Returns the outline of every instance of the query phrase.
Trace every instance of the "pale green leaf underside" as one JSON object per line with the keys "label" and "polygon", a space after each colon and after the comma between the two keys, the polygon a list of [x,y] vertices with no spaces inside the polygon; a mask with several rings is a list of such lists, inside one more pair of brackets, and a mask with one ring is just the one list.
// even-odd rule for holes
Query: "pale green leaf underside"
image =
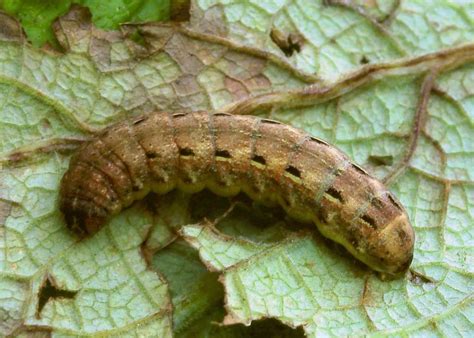
{"label": "pale green leaf underside", "polygon": [[[399,1],[307,1],[303,0],[287,1],[241,1],[197,0],[195,4],[197,20],[193,22],[197,29],[209,30],[243,44],[249,44],[278,55],[284,55],[270,38],[270,32],[273,28],[302,35],[306,40],[301,52],[291,57],[290,62],[298,68],[317,75],[324,80],[333,80],[355,67],[367,62],[374,63],[394,58],[431,52],[474,40],[474,4],[468,1],[421,0]],[[221,19],[211,26],[210,20]],[[340,6],[330,6],[331,2]]]}
{"label": "pale green leaf underside", "polygon": [[[473,333],[474,309],[474,64],[467,63],[438,75],[412,155],[405,161],[413,133],[425,74],[415,72],[383,76],[334,99],[302,108],[277,108],[264,112],[337,145],[381,179],[400,169],[389,186],[408,210],[417,238],[413,270],[421,275],[394,281],[383,281],[312,231],[293,231],[293,222],[272,217],[256,208],[239,206],[214,228],[202,222],[183,227],[180,232],[187,242],[175,240],[180,226],[223,214],[225,199],[194,199],[179,192],[137,204],[114,218],[97,236],[79,243],[66,228],[57,207],[58,186],[71,154],[59,152],[90,136],[92,131],[129,115],[160,109],[220,109],[233,102],[266,93],[299,89],[316,77],[329,81],[358,68],[364,55],[372,64],[432,52],[474,40],[472,5],[439,0],[429,7],[422,1],[387,2],[368,9],[361,0],[356,7],[327,6],[303,1],[194,2],[190,30],[200,37],[173,32],[165,45],[140,58],[119,33],[102,34],[88,24],[80,25],[70,18],[61,25],[68,45],[64,55],[35,49],[23,41],[0,39],[0,334],[22,333],[26,330],[47,330],[62,336],[100,333],[104,335],[171,336],[172,332],[189,333],[192,328],[210,329],[206,320],[214,316],[225,295],[226,323],[248,323],[256,319],[273,317],[291,326],[302,326],[308,335],[409,334],[417,335],[466,336]],[[308,39],[302,51],[287,59],[268,36],[273,25],[283,31],[296,29]],[[70,291],[70,297],[49,298],[38,310],[46,280],[57,289]],[[153,26],[154,43],[160,45],[159,30]],[[203,266],[189,245],[197,249]]]}

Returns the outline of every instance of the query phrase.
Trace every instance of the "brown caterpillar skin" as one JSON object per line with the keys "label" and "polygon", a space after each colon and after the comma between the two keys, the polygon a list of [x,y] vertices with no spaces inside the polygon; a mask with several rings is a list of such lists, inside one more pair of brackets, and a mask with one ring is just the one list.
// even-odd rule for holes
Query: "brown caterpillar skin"
{"label": "brown caterpillar skin", "polygon": [[383,185],[350,160],[338,149],[293,127],[258,117],[200,112],[175,114],[160,112],[125,120],[106,129],[99,136],[83,146],[71,160],[70,165],[61,182],[60,207],[65,216],[68,227],[82,236],[93,234],[101,228],[110,215],[116,214],[151,191],[165,193],[175,188],[194,193],[207,187],[218,195],[231,196],[243,191],[254,199],[270,205],[280,204],[290,216],[305,222],[314,222],[323,235],[341,244],[358,259],[377,271],[397,276],[405,272],[412,261],[415,235],[405,210]]}

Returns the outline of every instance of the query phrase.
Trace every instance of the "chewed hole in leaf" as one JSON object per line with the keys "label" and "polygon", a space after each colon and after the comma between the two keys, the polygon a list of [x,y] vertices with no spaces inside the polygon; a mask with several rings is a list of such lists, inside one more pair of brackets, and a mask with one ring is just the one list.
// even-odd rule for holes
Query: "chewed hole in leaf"
{"label": "chewed hole in leaf", "polygon": [[373,165],[376,166],[391,166],[393,163],[393,156],[389,155],[383,156],[372,155],[368,157],[368,162]]}
{"label": "chewed hole in leaf", "polygon": [[[354,33],[357,35],[361,30],[344,30],[346,22],[350,25],[354,21],[350,19],[356,15],[358,7],[341,8],[337,6],[337,1],[324,1],[326,7],[322,7],[321,11],[331,11],[334,17],[340,17],[341,29],[349,37],[345,39],[338,38],[338,36],[332,34],[333,38],[330,41],[327,41],[330,37],[318,36],[318,32],[309,32],[305,30],[305,37],[312,41],[324,39],[324,44],[329,42],[337,44],[325,49],[328,51],[326,59],[333,59],[339,65],[349,60],[348,67],[322,67],[319,72],[312,74],[304,74],[304,66],[318,64],[319,53],[310,53],[314,49],[311,43],[303,47],[304,55],[298,55],[297,50],[288,52],[298,58],[298,63],[292,62],[282,68],[280,63],[274,63],[273,58],[268,58],[264,55],[257,59],[250,49],[233,48],[233,45],[226,46],[221,54],[220,51],[223,47],[219,44],[215,45],[215,41],[206,39],[206,36],[200,36],[199,40],[192,38],[192,34],[183,36],[179,32],[172,32],[168,26],[166,28],[168,31],[161,31],[156,27],[144,26],[143,36],[138,32],[130,38],[138,45],[125,54],[126,59],[121,58],[124,42],[114,36],[122,36],[114,31],[113,40],[106,39],[108,35],[105,31],[104,39],[96,39],[91,48],[79,55],[73,51],[78,49],[73,47],[76,40],[74,38],[77,37],[77,33],[84,33],[85,29],[89,29],[93,24],[81,25],[85,19],[77,15],[67,20],[75,24],[72,27],[81,27],[81,29],[71,31],[66,28],[62,28],[63,31],[57,31],[57,33],[66,34],[72,38],[68,39],[72,53],[66,50],[60,58],[48,56],[43,61],[42,50],[33,51],[39,66],[31,70],[31,76],[28,79],[33,79],[29,84],[34,89],[38,87],[44,88],[46,94],[57,92],[57,87],[60,89],[63,84],[64,88],[76,88],[73,96],[63,95],[54,97],[45,104],[55,106],[67,106],[71,104],[71,96],[73,105],[75,97],[81,97],[81,111],[90,111],[91,118],[86,121],[97,123],[91,127],[104,124],[102,122],[112,121],[123,115],[124,111],[128,115],[135,111],[149,110],[156,107],[171,108],[169,110],[171,116],[173,109],[181,109],[188,106],[191,110],[203,109],[221,109],[221,107],[235,103],[236,100],[241,100],[242,96],[266,95],[271,92],[271,96],[268,97],[282,98],[281,105],[272,105],[272,108],[265,107],[258,108],[266,113],[266,109],[274,109],[276,116],[285,109],[285,103],[291,104],[296,100],[286,102],[285,92],[294,88],[299,91],[299,87],[307,88],[304,83],[315,78],[318,81],[318,78],[321,78],[321,84],[331,83],[333,78],[338,83],[332,88],[341,89],[337,84],[342,84],[341,94],[334,98],[326,95],[323,92],[321,96],[321,102],[328,102],[318,107],[324,108],[314,112],[315,109],[310,110],[314,113],[303,113],[302,110],[290,112],[290,116],[285,116],[284,120],[298,126],[315,126],[310,129],[317,135],[316,130],[331,129],[333,127],[338,130],[329,130],[334,135],[347,132],[347,135],[344,135],[345,148],[350,148],[352,154],[361,154],[368,149],[380,148],[378,155],[392,154],[394,157],[390,159],[391,156],[384,157],[372,156],[372,161],[367,161],[367,156],[364,158],[372,170],[377,165],[392,165],[398,162],[398,149],[406,148],[406,134],[410,133],[409,129],[411,125],[416,125],[412,120],[414,118],[411,113],[415,113],[416,105],[421,91],[421,78],[419,77],[424,74],[417,72],[424,67],[413,67],[413,72],[380,72],[377,64],[374,67],[362,67],[370,71],[365,74],[356,70],[358,64],[379,63],[372,55],[370,43],[374,41],[371,30],[365,35],[366,39],[358,39],[358,36],[351,36]],[[265,284],[268,290],[265,294],[261,302],[257,303],[255,299],[258,295],[251,288],[252,299],[247,303],[242,302],[244,306],[256,304],[279,304],[278,309],[281,308],[282,315],[278,315],[277,311],[272,311],[270,314],[265,311],[267,309],[258,308],[255,312],[253,307],[240,307],[237,310],[241,310],[240,314],[247,317],[245,319],[261,318],[272,315],[292,325],[296,323],[303,323],[307,332],[316,332],[317,334],[330,334],[343,336],[350,335],[378,334],[376,331],[382,327],[382,330],[393,332],[389,330],[398,330],[400,332],[405,329],[414,331],[415,333],[420,330],[425,333],[424,328],[410,326],[410,321],[399,320],[390,317],[392,304],[386,301],[388,296],[395,294],[395,296],[400,295],[400,297],[397,297],[398,306],[413,308],[409,295],[403,291],[410,286],[405,284],[411,280],[400,281],[400,283],[385,283],[379,285],[378,280],[372,278],[371,273],[364,273],[364,274],[352,273],[352,264],[330,264],[335,262],[330,255],[332,252],[322,252],[321,246],[317,246],[316,252],[300,249],[296,258],[305,257],[306,254],[314,260],[299,260],[298,262],[289,252],[284,252],[285,256],[288,255],[289,261],[298,263],[296,267],[304,266],[303,278],[309,278],[312,284],[304,284],[307,281],[299,279],[296,282],[286,280],[284,273],[280,273],[278,270],[275,278],[278,278],[276,283],[272,283],[275,270],[269,269],[263,260],[271,257],[272,251],[264,254],[263,259],[260,256],[252,259],[252,261],[258,263],[248,267],[250,276],[258,275],[252,269],[260,264],[270,272],[267,279],[270,282]],[[425,115],[428,121],[435,120],[440,123],[434,124],[422,124],[419,140],[416,144],[419,150],[426,140],[429,147],[438,145],[435,142],[439,142],[439,150],[446,150],[446,157],[441,156],[446,161],[442,163],[443,169],[439,160],[428,161],[425,165],[416,163],[421,170],[405,170],[397,181],[399,191],[413,192],[415,189],[416,193],[413,194],[406,194],[405,198],[402,199],[413,214],[422,215],[426,224],[438,224],[438,220],[441,222],[445,220],[469,219],[469,208],[464,208],[468,193],[463,184],[450,183],[452,179],[458,179],[463,182],[467,179],[462,176],[471,176],[470,168],[459,168],[460,164],[466,163],[472,154],[463,151],[453,154],[450,152],[457,147],[456,141],[458,136],[461,140],[468,135],[465,128],[457,128],[457,125],[462,125],[462,120],[466,118],[461,106],[457,107],[457,97],[453,99],[451,87],[452,83],[458,83],[456,79],[463,79],[467,68],[469,72],[469,67],[460,67],[460,69],[452,70],[449,67],[445,70],[441,67],[439,72],[439,89],[436,87],[431,97],[429,109]],[[210,288],[207,280],[205,280],[206,290],[201,290],[199,286],[204,284],[197,279],[195,271],[202,271],[203,274],[207,273],[206,269],[198,265],[201,264],[198,256],[194,261],[190,261],[188,254],[182,256],[185,257],[179,262],[184,262],[183,264],[176,264],[176,252],[168,253],[170,262],[167,265],[164,259],[156,259],[159,263],[163,263],[163,267],[154,269],[160,272],[165,270],[168,265],[170,278],[167,277],[165,283],[167,284],[174,274],[178,276],[175,289],[172,289],[173,283],[169,282],[170,293],[176,299],[189,300],[189,307],[204,304],[222,308],[223,304],[215,301],[214,287]],[[453,244],[465,244],[468,239],[469,232],[462,232],[463,227],[450,226],[449,228],[453,233],[447,233],[450,238],[455,238],[455,241],[444,241],[445,233],[440,232],[440,243],[445,244],[438,246],[430,245],[428,249],[443,250],[446,247],[450,255],[447,265],[443,252],[423,252],[423,248],[427,248],[426,245],[417,245],[417,253],[419,254],[422,271],[425,271],[423,258],[429,259],[430,266],[426,270],[429,275],[429,271],[440,272],[440,269],[448,271],[454,266],[454,272],[458,278],[446,279],[449,285],[456,289],[456,303],[459,297],[460,304],[465,304],[462,293],[464,284],[463,274],[457,273],[468,269],[465,254],[465,246]],[[229,25],[228,20],[222,20],[222,13],[225,13],[224,19],[226,16],[238,16],[239,11],[242,11],[240,4],[237,9],[235,5],[231,4],[228,7],[225,3],[216,8],[216,6],[203,6],[202,2],[195,2],[196,10],[193,13],[196,14],[197,12],[199,17],[205,17],[205,21],[208,25],[214,27],[217,32],[223,31],[228,32],[229,38],[233,37],[235,25]],[[71,54],[73,61],[81,61],[81,62],[74,62],[78,72],[88,65],[92,64],[93,71],[87,72],[90,81],[85,82],[84,85],[73,87],[76,82],[72,79],[56,85],[54,78],[61,78],[61,67],[50,66],[59,64],[62,61],[67,63]],[[249,337],[252,334],[256,336],[295,336],[293,329],[287,333],[285,325],[277,326],[280,323],[274,320],[257,321],[252,323],[252,327],[244,327],[239,325],[238,330],[243,329]],[[302,16],[300,22],[291,22],[291,19],[285,17],[274,24],[287,30],[284,33],[283,43],[288,47],[295,41],[289,37],[291,31],[296,31],[307,24],[310,21],[319,15],[319,8],[310,8],[315,15]],[[444,313],[450,313],[452,318],[458,318],[463,315],[462,311],[466,307],[452,306],[452,302],[446,301],[443,297],[430,297],[431,286],[424,290],[419,287],[420,295],[423,298],[425,290],[430,301],[428,306],[436,307],[436,310]],[[49,136],[59,139],[76,135],[75,126],[76,117],[71,119],[71,123],[67,123],[59,128],[55,128],[59,124],[55,122],[57,118],[54,112],[51,118],[52,128],[46,125],[48,132],[42,132],[38,135],[45,136],[45,141]],[[251,221],[243,220],[243,217],[248,214],[249,220],[255,221],[255,229],[260,230],[258,227],[260,223],[254,213],[244,209],[242,218],[235,222],[235,233],[242,236],[252,236],[259,231],[249,229],[247,226]],[[37,101],[34,93],[42,93],[43,91],[33,90],[32,93],[27,93],[29,98],[26,100],[20,94],[14,96],[18,96],[23,104],[19,106],[22,110],[31,111],[33,114],[31,118],[41,118],[43,112],[48,111],[39,106],[36,103],[30,107],[29,102]],[[361,108],[361,101],[367,106],[373,108],[372,117],[375,117],[377,121],[382,121],[383,123],[374,123],[373,130],[370,127],[361,139],[359,131],[363,129],[367,120],[363,118],[349,118],[353,115],[357,117]],[[6,40],[7,48],[0,48],[5,53],[6,70],[8,72],[11,63],[16,68],[21,67],[24,60],[15,56],[18,55],[14,42]],[[304,294],[305,304],[296,304],[290,300],[288,293],[281,292],[280,284],[290,283],[297,291],[305,290],[306,285],[311,285],[311,290]],[[423,316],[423,314],[432,314],[429,309],[424,309],[419,301],[416,306],[420,314],[417,318],[421,322],[433,324],[426,327],[436,330],[440,326],[435,324],[443,324],[443,316]],[[329,302],[327,300],[323,305],[324,311],[318,311],[324,301],[324,294],[322,300],[321,297],[317,298],[325,290],[319,290],[319,287],[336,285],[351,291],[348,297],[354,296],[354,299],[345,299],[344,289],[342,293],[334,292]],[[382,49],[387,52],[384,55],[399,55],[397,48],[393,48],[391,43],[392,38],[389,33],[381,37],[375,29],[375,39],[378,41],[378,45],[385,47]],[[221,92],[215,92],[216,86],[199,86],[215,78],[213,70],[219,71],[219,74],[236,75],[238,81],[232,81],[232,77],[225,76],[225,82],[222,80],[222,86],[216,89],[222,89],[222,93],[232,93],[228,95],[221,95]],[[145,317],[136,319],[139,324],[152,317],[153,321],[162,319],[152,316],[158,309],[156,307],[149,307],[146,298],[143,306],[138,301],[136,307],[144,310],[139,313]],[[50,175],[53,173],[60,173],[68,162],[63,162],[62,153],[60,159],[55,152],[52,164],[48,164],[48,170],[45,175]],[[35,141],[35,135],[27,134],[27,131],[20,133],[18,140],[13,140],[6,145],[26,145]],[[376,195],[379,197],[385,208],[387,205],[397,212],[396,207],[401,207],[397,201],[392,200],[392,197]],[[413,60],[422,62],[421,65],[426,65],[426,56],[419,57],[420,53],[415,53],[415,59],[411,59],[411,52],[416,52],[416,48],[409,48],[405,56],[410,63]],[[61,306],[60,301],[50,299],[51,302],[46,301],[42,306],[43,308],[42,317],[46,319],[46,313],[58,304]],[[243,298],[244,292],[248,288],[245,286],[228,294],[228,299],[239,299],[239,297]],[[318,150],[331,152],[334,149],[309,140],[305,144],[313,148],[318,148]],[[355,82],[340,82],[336,79],[344,79],[346,75],[351,76],[355,74],[360,77],[362,87]],[[367,305],[377,310],[377,316],[370,316],[370,318],[363,313],[360,315],[359,307],[363,309]],[[441,63],[443,63],[444,50],[440,50],[438,53],[430,54],[428,61],[430,64],[436,64],[439,56],[441,56]],[[188,303],[181,303],[182,306],[174,307],[172,315],[177,319],[181,316],[179,312],[183,310],[185,313],[187,310]],[[340,185],[335,185],[346,199],[346,203],[352,202],[352,195],[348,188],[340,188]],[[390,9],[390,21],[397,22],[397,14],[410,15],[407,11]],[[189,281],[182,282],[182,276],[175,273],[177,266],[180,273],[185,263],[189,264],[189,270],[182,274],[184,276],[191,276]],[[202,198],[195,199],[196,205],[205,210],[214,210],[216,201],[209,202],[206,209],[202,204]],[[126,89],[125,99],[120,99],[115,92],[115,84],[119,80],[119,89],[123,89],[122,86]],[[279,331],[272,335],[271,327],[269,332],[259,324],[267,322],[272,323],[270,326],[276,326]],[[201,291],[202,295],[199,295],[199,304],[192,302],[196,298],[193,287],[180,288],[183,285],[198,286],[198,292]],[[281,6],[281,13],[286,13],[295,8],[294,3],[289,2]],[[297,209],[299,200],[297,198],[289,199],[289,194],[282,194],[286,204],[290,204],[291,201]],[[108,312],[104,320],[110,321],[110,318],[116,318],[117,314],[113,312],[115,309],[108,309],[105,305],[103,310]],[[53,67],[58,76],[41,76],[45,70],[43,64],[48,72],[48,67]],[[271,152],[262,152],[268,164],[273,164],[274,159]],[[303,171],[306,167],[299,163],[297,166],[306,180],[306,175],[314,174],[310,170]],[[373,293],[373,296],[367,298],[369,302],[363,303],[366,289],[362,281],[366,277],[368,294]],[[48,191],[40,191],[44,203],[55,198],[57,191],[50,191],[53,198],[43,198]],[[233,117],[215,117],[220,125],[235,119]],[[19,44],[19,51],[25,51],[27,55],[31,53],[29,44]],[[191,120],[191,116],[184,117],[184,114],[175,116],[174,121],[177,124],[183,120]],[[156,42],[161,42],[165,33],[174,39],[169,40],[170,43],[158,45]],[[343,55],[343,59],[339,58],[334,59],[333,51],[349,51]],[[38,165],[35,161],[32,173],[42,180],[42,172],[35,170]],[[452,330],[465,328],[465,321],[455,322],[463,327],[457,325],[451,325]],[[27,212],[30,205],[26,201],[19,201],[22,202],[21,208],[15,208]],[[28,252],[28,238],[33,238],[25,232],[25,248],[19,248]],[[447,133],[445,139],[443,133],[432,130],[433,126],[439,129],[446,127]],[[350,41],[361,41],[360,48],[351,48]],[[115,55],[97,54],[102,51],[109,51],[112,42],[112,51],[115,51]],[[210,301],[203,301],[206,292],[202,292],[211,289]],[[31,184],[22,184],[19,182],[20,192],[29,188]],[[28,196],[35,196],[37,188],[33,187],[28,191]],[[202,153],[194,144],[191,147],[200,158]],[[159,299],[156,292],[152,297],[163,304],[169,304],[168,302],[163,302],[161,296]],[[4,99],[11,105],[14,105],[14,97],[11,96]],[[18,271],[23,271],[25,264],[22,265],[23,260],[18,261]],[[234,157],[238,155],[231,146],[223,148],[229,150]],[[355,303],[359,308],[351,308],[347,306],[340,306],[348,303]],[[276,44],[272,47],[284,58],[283,53]],[[184,212],[172,212],[180,217],[167,217],[167,219],[180,218]],[[128,83],[127,79],[132,77],[133,79],[137,76],[140,78],[133,83]],[[430,6],[425,6],[424,15],[430,15]],[[405,98],[401,108],[400,105],[392,104],[393,102],[397,103],[401,98]],[[344,114],[338,114],[341,106],[338,104],[343,103]],[[47,238],[48,241],[55,241],[55,233],[51,233],[51,238]],[[20,124],[11,127],[20,131],[23,129]],[[177,288],[182,291],[178,298],[174,293]],[[265,124],[264,127],[275,129],[275,125]],[[150,165],[158,165],[157,161],[148,160]],[[134,222],[133,227],[141,225],[141,217],[138,222]],[[115,272],[110,275],[113,278],[112,283],[117,280]],[[190,14],[187,9],[177,11],[180,13]],[[413,26],[412,32],[418,32],[415,21]],[[281,87],[282,82],[288,82],[288,88]],[[158,159],[166,154],[158,150]],[[149,158],[154,158],[156,154],[152,153],[145,155]],[[227,155],[222,153],[215,155],[225,159]],[[103,285],[110,290],[110,286],[105,279]],[[133,90],[137,81],[140,83],[138,90]],[[211,130],[214,127],[211,120],[207,127]],[[111,332],[119,332],[124,329],[113,328]],[[190,24],[200,21],[195,16]],[[249,33],[256,25],[247,26]],[[156,77],[163,85],[156,85],[157,81],[153,81]],[[101,85],[110,83],[112,86],[105,88]],[[193,161],[192,158],[183,159],[182,162]],[[12,307],[13,316],[19,310]],[[139,49],[140,45],[148,47],[149,45],[151,49],[146,48]],[[166,179],[168,172],[163,173],[163,179]],[[145,289],[151,289],[153,286],[145,285]],[[408,64],[403,61],[400,64],[404,67]],[[319,117],[330,116],[322,121]],[[431,35],[443,32],[428,32]],[[115,70],[119,69],[120,80]],[[314,89],[318,89],[318,86],[307,86]],[[329,220],[332,220],[332,214],[327,215]],[[103,248],[103,246],[93,246],[91,248]],[[37,294],[32,296],[38,298],[39,290],[37,289]],[[293,274],[288,274],[287,279],[293,277]],[[319,219],[326,219],[323,213]],[[428,234],[430,230],[420,229]],[[143,231],[136,231],[142,237]],[[415,282],[422,277],[415,276]],[[38,252],[31,250],[32,256]],[[106,107],[105,112],[98,108]],[[55,174],[56,182],[60,177]],[[260,73],[259,70],[264,69],[265,73]],[[29,178],[24,174],[25,182]],[[458,202],[453,208],[452,202]],[[118,309],[119,313],[123,313],[123,309]],[[370,46],[363,46],[366,41]],[[12,264],[12,267],[17,268],[17,264]],[[81,313],[84,311],[81,308],[77,309]],[[322,136],[327,133],[323,132],[318,135]],[[441,211],[437,209],[448,206]],[[449,124],[452,121],[461,123]],[[146,57],[141,56],[143,50]],[[81,129],[84,124],[77,125]],[[145,123],[141,123],[138,127],[142,127]],[[399,126],[402,126],[403,130],[398,130]],[[377,175],[385,171],[377,171]],[[82,121],[81,116],[76,122]],[[235,180],[236,184],[240,184],[240,181]],[[154,312],[145,311],[149,308]],[[153,54],[148,57],[148,53],[153,52]],[[378,217],[376,219],[378,222],[382,222]],[[96,255],[92,249],[91,255]],[[61,285],[59,288],[69,288]],[[439,298],[439,304],[434,303]],[[312,310],[312,304],[317,308]],[[49,324],[46,327],[55,328]],[[345,87],[344,83],[348,83],[349,86]],[[172,67],[165,67],[169,63]],[[443,116],[437,120],[436,116]],[[52,225],[55,230],[57,224]],[[404,233],[400,233],[401,237],[404,237]],[[180,253],[181,248],[175,250]],[[371,292],[383,290],[385,292]],[[70,322],[74,324],[74,317]],[[454,82],[451,75],[454,73]],[[452,120],[450,115],[455,114]],[[6,271],[6,273],[15,273],[15,272]],[[65,300],[72,303],[74,300]],[[222,114],[222,116],[229,116],[228,114]],[[230,129],[234,124],[228,125]],[[376,215],[376,213],[368,213],[371,215]],[[186,57],[186,55],[191,55],[191,58]],[[129,46],[125,40],[125,46]],[[159,48],[151,48],[157,45]],[[94,53],[91,60],[91,52]],[[221,62],[230,59],[229,62]],[[419,119],[424,123],[425,119]],[[440,224],[442,230],[444,224]],[[272,286],[278,289],[272,290]],[[229,312],[232,310],[229,304]],[[163,317],[171,318],[171,315]],[[219,55],[215,56],[217,50]],[[213,255],[217,250],[211,252]],[[316,61],[313,60],[313,57],[316,57]],[[268,76],[270,69],[271,76]],[[110,103],[110,100],[117,103]],[[37,117],[35,112],[40,114]],[[453,163],[453,156],[456,156]],[[11,191],[16,187],[12,186]],[[311,194],[312,199],[316,198]],[[377,207],[376,201],[373,204]],[[417,214],[418,208],[421,211]],[[160,214],[160,221],[163,214]],[[76,296],[76,299],[79,299],[79,295]],[[202,310],[207,311],[203,306]],[[442,6],[432,6],[432,7],[442,7]],[[120,54],[118,59],[116,54]],[[202,65],[205,64],[204,71]],[[302,63],[302,73],[300,67]],[[237,82],[241,81],[241,86]],[[4,85],[7,89],[9,85]],[[441,95],[441,90],[445,95]],[[366,112],[361,115],[366,116]],[[75,132],[71,132],[73,127]],[[49,181],[49,176],[45,177]],[[149,241],[151,246],[153,241]],[[43,267],[37,266],[41,270]],[[281,295],[282,297],[279,299],[277,297]],[[113,326],[114,323],[107,324]],[[436,36],[433,40],[437,41]],[[151,76],[152,80],[147,79]],[[4,112],[8,115],[9,111]],[[16,152],[19,150],[11,149]],[[157,277],[154,275],[155,282]],[[297,67],[291,67],[296,64]],[[141,85],[144,79],[144,85]],[[308,82],[308,85],[314,82]],[[416,189],[421,186],[422,189]],[[351,273],[346,272],[349,269]],[[120,90],[116,93],[123,92]],[[461,311],[459,316],[458,310]],[[354,319],[359,322],[355,323]],[[59,29],[59,25],[55,29]],[[184,41],[183,45],[180,41]],[[114,49],[116,45],[118,49]],[[216,65],[214,60],[218,62]],[[245,76],[251,74],[250,77]],[[311,77],[306,75],[314,75]],[[16,155],[18,159],[20,155]],[[38,199],[30,199],[34,201]],[[278,264],[281,260],[277,260]],[[460,281],[456,285],[455,282]],[[11,313],[7,313],[10,317]],[[117,323],[118,327],[121,323]],[[260,326],[260,330],[256,330]],[[331,8],[330,5],[335,5]],[[379,20],[377,17],[374,20]],[[289,22],[289,25],[284,25]],[[449,47],[445,44],[444,47]],[[372,138],[373,135],[377,138]],[[233,161],[228,161],[233,164]],[[202,220],[199,218],[196,221]],[[409,326],[404,326],[405,323]],[[174,51],[179,53],[172,53]],[[148,27],[152,28],[147,30]],[[367,30],[363,31],[364,34]],[[33,312],[36,310],[34,307]],[[383,61],[384,58],[380,58]],[[380,74],[380,76],[374,76]],[[67,256],[65,256],[67,262]]]}
{"label": "chewed hole in leaf", "polygon": [[362,57],[359,62],[361,63],[359,64],[366,64],[370,63],[370,61],[365,55],[363,56]]}
{"label": "chewed hole in leaf", "polygon": [[265,319],[257,320],[252,321],[251,326],[245,326],[241,324],[233,325],[233,327],[239,327],[239,331],[242,337],[265,337],[272,338],[283,337],[302,338],[306,336],[302,327],[292,328],[284,324],[276,319],[270,318]]}
{"label": "chewed hole in leaf", "polygon": [[41,318],[41,313],[45,305],[52,299],[60,298],[65,299],[72,299],[77,295],[77,291],[64,290],[57,287],[53,277],[48,275],[45,279],[39,290],[38,297],[38,303],[36,313],[36,318],[39,319]]}

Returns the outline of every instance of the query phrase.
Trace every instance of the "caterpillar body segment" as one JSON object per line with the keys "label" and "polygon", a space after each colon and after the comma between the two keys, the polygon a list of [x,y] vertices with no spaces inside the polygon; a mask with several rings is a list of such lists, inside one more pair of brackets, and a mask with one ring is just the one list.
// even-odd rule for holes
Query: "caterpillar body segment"
{"label": "caterpillar body segment", "polygon": [[70,165],[61,182],[60,206],[68,226],[82,237],[97,232],[108,218],[152,191],[162,194],[176,188],[189,192],[197,192],[205,188],[223,196],[233,196],[242,191],[254,199],[268,205],[280,204],[289,215],[301,221],[313,222],[323,235],[341,244],[355,257],[375,270],[395,276],[406,272],[412,260],[415,235],[405,210],[381,182],[371,176],[335,147],[296,128],[271,120],[256,117],[203,112],[173,113],[158,112],[125,120],[106,129],[97,137],[81,147],[71,160]]}

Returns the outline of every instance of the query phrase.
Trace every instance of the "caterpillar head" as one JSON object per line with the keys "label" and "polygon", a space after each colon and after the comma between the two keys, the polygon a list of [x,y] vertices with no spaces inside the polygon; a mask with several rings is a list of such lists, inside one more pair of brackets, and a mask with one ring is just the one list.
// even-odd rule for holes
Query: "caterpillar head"
{"label": "caterpillar head", "polygon": [[413,259],[414,245],[415,235],[406,213],[402,213],[382,229],[368,238],[366,246],[362,253],[369,266],[375,270],[392,277],[398,277],[404,275],[408,269]]}
{"label": "caterpillar head", "polygon": [[[324,235],[343,245],[352,255],[374,270],[391,277],[398,277],[403,275],[408,269],[413,258],[415,235],[407,214],[403,207],[394,196],[375,180],[367,180],[368,184],[362,189],[353,184],[344,190],[341,186],[328,189],[322,201],[324,208],[318,209],[318,226]],[[363,191],[362,196],[369,195],[369,199],[362,199],[360,193],[361,189]]]}

